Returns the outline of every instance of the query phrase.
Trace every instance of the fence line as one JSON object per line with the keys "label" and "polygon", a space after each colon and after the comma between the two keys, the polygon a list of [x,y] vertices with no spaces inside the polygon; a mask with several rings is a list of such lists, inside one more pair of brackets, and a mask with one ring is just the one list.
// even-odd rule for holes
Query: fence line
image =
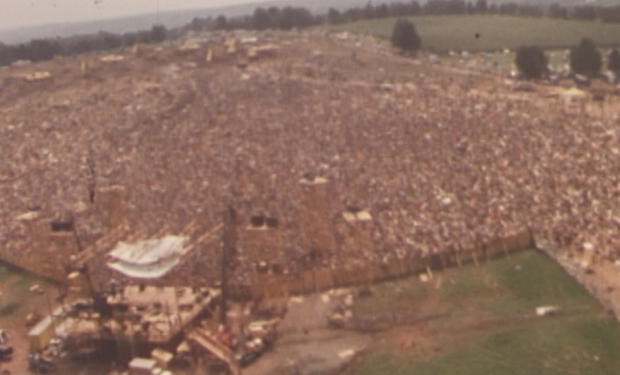
{"label": "fence line", "polygon": [[474,262],[475,263],[506,256],[535,247],[533,237],[529,231],[525,230],[520,233],[491,241],[479,247],[463,251],[445,251],[424,257],[419,254],[413,254],[402,259],[393,259],[383,264],[368,264],[360,267],[336,269],[321,267],[301,272],[295,275],[255,275],[248,291],[238,287],[236,297],[242,298],[249,296],[256,299],[264,297],[314,293],[335,288],[358,286],[409,276],[430,270],[442,270],[447,268]]}

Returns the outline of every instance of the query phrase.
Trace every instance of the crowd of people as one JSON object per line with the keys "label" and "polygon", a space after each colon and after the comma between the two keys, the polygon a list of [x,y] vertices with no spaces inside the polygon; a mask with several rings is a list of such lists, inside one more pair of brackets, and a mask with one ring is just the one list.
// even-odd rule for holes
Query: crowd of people
{"label": "crowd of people", "polygon": [[[56,61],[45,64],[62,76],[45,90],[0,102],[0,155],[8,162],[0,166],[0,196],[3,201],[1,239],[13,237],[13,215],[35,204],[50,212],[88,200],[88,157],[94,160],[97,184],[123,184],[127,190],[129,222],[146,233],[179,232],[189,221],[197,219],[207,230],[222,221],[222,213],[231,205],[238,212],[242,229],[255,214],[277,217],[291,269],[302,267],[308,254],[306,229],[299,224],[305,209],[299,202],[299,177],[308,172],[329,180],[329,208],[325,220],[331,220],[335,229],[346,207],[360,207],[372,216],[372,251],[363,252],[366,261],[376,263],[405,258],[410,253],[431,254],[448,250],[461,252],[529,229],[537,239],[554,242],[571,253],[594,252],[598,259],[616,260],[620,246],[620,127],[617,96],[603,118],[581,111],[582,107],[546,94],[544,85],[531,92],[513,92],[497,77],[452,73],[426,64],[423,56],[415,60],[358,48],[353,59],[349,47],[329,39],[295,35],[281,41],[279,56],[241,68],[223,64],[209,64],[167,56],[156,61],[128,57],[119,70],[109,70],[96,81],[69,74],[76,62]],[[337,248],[319,261],[335,267],[360,257],[359,249]]]}

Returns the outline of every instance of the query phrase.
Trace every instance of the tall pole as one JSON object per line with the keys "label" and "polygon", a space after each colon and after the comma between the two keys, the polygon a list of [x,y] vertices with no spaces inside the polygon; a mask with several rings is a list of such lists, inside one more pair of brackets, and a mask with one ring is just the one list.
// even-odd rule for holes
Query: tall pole
{"label": "tall pole", "polygon": [[227,210],[224,214],[224,221],[223,242],[221,258],[221,292],[220,319],[220,323],[226,327],[227,304],[228,296],[228,271],[229,257],[236,249],[237,234],[236,231],[236,212],[232,206],[229,206]]}

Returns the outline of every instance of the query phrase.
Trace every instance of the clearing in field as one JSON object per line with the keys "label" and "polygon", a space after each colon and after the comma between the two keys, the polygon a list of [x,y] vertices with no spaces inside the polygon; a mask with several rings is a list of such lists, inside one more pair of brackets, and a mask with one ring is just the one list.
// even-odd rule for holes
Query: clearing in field
{"label": "clearing in field", "polygon": [[[547,375],[574,374],[612,374],[620,365],[620,327],[583,288],[547,257],[535,251],[528,251],[504,259],[492,261],[479,267],[472,265],[435,274],[433,279],[423,282],[415,278],[376,286],[372,296],[359,300],[353,307],[353,313],[362,328],[382,330],[375,345],[347,371],[346,375],[405,374],[495,374],[543,374]],[[545,305],[559,306],[560,311],[557,315],[541,317],[536,314],[536,308]],[[409,325],[396,327],[399,323],[407,321]]]}
{"label": "clearing in field", "polygon": [[[548,18],[535,18],[492,15],[441,15],[435,16],[425,15],[409,17],[414,23],[421,37],[425,49],[437,52],[459,51],[463,50],[474,51],[491,51],[517,48],[522,45],[536,45],[545,48],[566,48],[576,44],[584,37],[588,37],[594,40],[600,46],[620,45],[620,24],[608,24],[594,21],[560,20]],[[339,31],[347,31],[375,35],[382,38],[390,38],[396,18],[385,18],[328,26],[330,30]]]}
{"label": "clearing in field", "polygon": [[56,298],[58,294],[58,287],[46,281],[0,262],[0,329],[4,329],[9,334],[9,343],[14,349],[13,360],[7,363],[0,363],[0,370],[8,370],[18,374],[24,374],[26,369],[27,357],[29,350],[27,339],[27,316],[32,313],[40,315],[49,314],[51,306],[56,303]]}

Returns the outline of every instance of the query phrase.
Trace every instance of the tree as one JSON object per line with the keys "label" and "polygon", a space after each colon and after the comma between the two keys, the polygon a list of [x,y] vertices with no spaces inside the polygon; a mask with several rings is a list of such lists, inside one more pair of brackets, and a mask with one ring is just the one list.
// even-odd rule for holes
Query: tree
{"label": "tree", "polygon": [[584,38],[578,46],[571,48],[570,53],[570,62],[571,70],[575,73],[590,76],[594,76],[599,73],[602,66],[602,57],[595,44],[591,39]]}
{"label": "tree", "polygon": [[406,19],[398,19],[395,24],[394,27],[391,40],[393,45],[398,48],[406,52],[414,52],[421,48],[421,40],[419,36],[413,23]]}
{"label": "tree", "polygon": [[337,10],[333,8],[329,8],[327,16],[327,20],[329,24],[338,24],[343,22],[342,16],[340,12]]}
{"label": "tree", "polygon": [[614,49],[609,53],[608,58],[608,66],[607,64],[608,70],[609,70],[617,74],[620,74],[620,54],[617,49]]}
{"label": "tree", "polygon": [[369,1],[366,5],[363,11],[363,17],[366,19],[371,19],[375,18],[375,9],[371,2]]}
{"label": "tree", "polygon": [[99,45],[99,49],[106,50],[114,49],[119,48],[122,44],[122,39],[119,35],[107,32],[100,32],[98,35],[100,40]]}
{"label": "tree", "polygon": [[374,17],[377,18],[384,18],[389,17],[390,13],[389,8],[387,4],[383,3],[375,8],[375,12]]}
{"label": "tree", "polygon": [[418,14],[420,13],[422,8],[418,2],[418,1],[413,0],[410,4],[410,12],[409,14],[413,15]]}
{"label": "tree", "polygon": [[475,7],[476,14],[477,13],[486,13],[488,9],[488,5],[486,0],[477,0]]}
{"label": "tree", "polygon": [[554,4],[551,4],[548,10],[548,15],[553,18],[566,19],[568,16],[568,9],[565,7],[556,3],[552,3]]}
{"label": "tree", "polygon": [[228,25],[228,21],[225,15],[219,15],[216,19],[215,24],[215,28],[219,30],[221,30],[226,29]]}
{"label": "tree", "polygon": [[312,13],[308,9],[301,7],[286,7],[281,10],[280,24],[281,28],[285,29],[289,29],[293,27],[298,27],[298,28],[311,26],[316,24],[316,20]]}
{"label": "tree", "polygon": [[137,37],[135,33],[127,32],[129,33],[124,33],[122,36],[123,44],[124,46],[129,47],[135,45],[137,42]]}
{"label": "tree", "polygon": [[523,77],[533,79],[539,79],[547,73],[548,69],[548,60],[542,49],[536,46],[522,46],[518,48],[515,61],[516,66]]}
{"label": "tree", "polygon": [[518,13],[520,16],[531,17],[541,17],[544,15],[543,8],[540,8],[542,7],[536,5],[520,4],[518,7]]}
{"label": "tree", "polygon": [[517,15],[519,7],[518,4],[511,2],[507,3],[502,3],[499,7],[499,12],[500,14],[509,15]]}
{"label": "tree", "polygon": [[163,42],[166,38],[167,34],[167,30],[165,26],[163,25],[154,25],[151,30],[150,33],[150,38],[151,42],[160,43],[158,42]]}
{"label": "tree", "polygon": [[469,14],[476,14],[475,5],[470,2],[467,2],[466,5],[466,13]]}
{"label": "tree", "polygon": [[47,60],[51,59],[56,55],[60,54],[61,50],[60,44],[56,41],[47,39],[36,39],[31,41],[27,44],[23,50],[25,53],[25,55],[19,57],[24,59],[28,59],[35,62]]}
{"label": "tree", "polygon": [[594,7],[592,6],[578,6],[574,8],[574,17],[578,19],[590,20],[594,20],[596,16],[596,11]]}
{"label": "tree", "polygon": [[189,25],[186,25],[190,30],[197,31],[203,30],[207,28],[209,24],[209,19],[206,18],[194,17]]}
{"label": "tree", "polygon": [[0,66],[8,65],[15,61],[16,59],[14,51],[14,48],[5,45],[1,43],[0,44]]}
{"label": "tree", "polygon": [[267,10],[261,7],[257,7],[254,12],[252,19],[252,22],[255,29],[260,30],[264,30],[272,26],[272,21],[270,16]]}
{"label": "tree", "polygon": [[429,0],[424,6],[424,12],[428,14],[465,14],[467,11],[467,5],[464,0]]}
{"label": "tree", "polygon": [[74,38],[67,44],[66,48],[66,53],[70,55],[75,54],[79,54],[89,52],[95,49],[94,37],[91,35],[87,36],[79,36]]}
{"label": "tree", "polygon": [[615,6],[610,6],[597,8],[597,17],[601,19],[604,22],[609,22],[620,23],[620,5]]}

